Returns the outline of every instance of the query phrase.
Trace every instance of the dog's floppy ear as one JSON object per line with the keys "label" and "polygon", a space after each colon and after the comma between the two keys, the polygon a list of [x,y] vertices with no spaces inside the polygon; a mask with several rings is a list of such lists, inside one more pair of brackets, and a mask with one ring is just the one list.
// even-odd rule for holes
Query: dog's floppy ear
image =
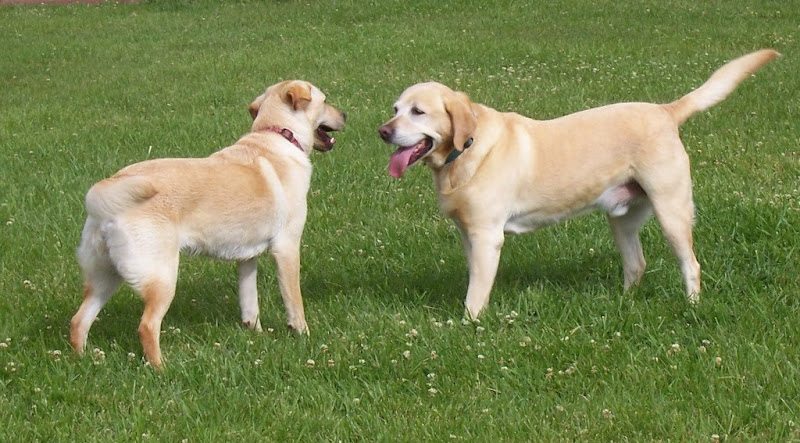
{"label": "dog's floppy ear", "polygon": [[288,84],[282,95],[282,98],[285,103],[291,106],[295,110],[299,110],[304,109],[311,102],[311,88],[309,84],[302,82],[295,81]]}
{"label": "dog's floppy ear", "polygon": [[253,120],[255,120],[257,116],[261,106],[265,99],[265,94],[263,94],[254,99],[254,100],[249,106],[249,112]]}
{"label": "dog's floppy ear", "polygon": [[445,99],[445,108],[450,117],[453,135],[453,142],[454,146],[457,150],[461,151],[469,147],[472,143],[472,137],[477,125],[477,119],[472,110],[471,101],[465,93],[461,92],[454,92]]}

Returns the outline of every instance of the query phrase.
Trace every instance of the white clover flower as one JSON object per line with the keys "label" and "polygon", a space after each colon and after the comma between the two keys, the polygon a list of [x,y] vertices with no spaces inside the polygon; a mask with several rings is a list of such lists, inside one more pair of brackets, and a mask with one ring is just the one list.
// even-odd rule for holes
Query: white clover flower
{"label": "white clover flower", "polygon": [[402,355],[405,359],[409,359],[411,354],[412,353],[408,350],[405,350],[402,354]]}
{"label": "white clover flower", "polygon": [[306,362],[306,366],[309,367],[314,367],[315,365],[315,361],[312,359],[308,359]]}

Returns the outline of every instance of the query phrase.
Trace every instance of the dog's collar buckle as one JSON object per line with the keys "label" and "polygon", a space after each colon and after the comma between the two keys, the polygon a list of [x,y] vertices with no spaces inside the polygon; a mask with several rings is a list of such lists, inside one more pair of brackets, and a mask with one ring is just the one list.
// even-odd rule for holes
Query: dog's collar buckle
{"label": "dog's collar buckle", "polygon": [[303,152],[304,150],[297,139],[295,138],[293,133],[290,129],[286,128],[281,128],[277,126],[271,126],[260,131],[267,131],[274,132],[280,135],[290,142]]}
{"label": "dog's collar buckle", "polygon": [[445,165],[450,163],[452,162],[457,158],[467,149],[471,146],[473,142],[473,138],[469,138],[465,143],[463,149],[463,150],[454,149],[447,157],[445,161]]}

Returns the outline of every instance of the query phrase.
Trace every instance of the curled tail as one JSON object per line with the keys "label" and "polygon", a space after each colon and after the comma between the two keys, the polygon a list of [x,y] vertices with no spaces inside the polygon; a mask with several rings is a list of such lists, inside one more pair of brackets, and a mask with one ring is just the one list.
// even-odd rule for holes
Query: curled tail
{"label": "curled tail", "polygon": [[151,198],[157,194],[157,190],[148,178],[140,176],[121,176],[107,179],[99,182],[90,188],[85,198],[86,209],[89,215],[102,220],[111,218]]}
{"label": "curled tail", "polygon": [[704,84],[690,93],[675,101],[664,106],[672,115],[679,126],[695,113],[706,109],[720,102],[728,96],[741,82],[768,62],[780,56],[779,52],[769,49],[764,49],[743,56],[728,62],[716,71],[712,75]]}

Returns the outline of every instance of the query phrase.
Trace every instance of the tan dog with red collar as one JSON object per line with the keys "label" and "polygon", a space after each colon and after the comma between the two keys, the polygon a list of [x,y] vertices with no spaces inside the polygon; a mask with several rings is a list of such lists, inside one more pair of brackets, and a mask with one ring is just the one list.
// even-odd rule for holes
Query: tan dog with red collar
{"label": "tan dog with red collar", "polygon": [[638,284],[646,266],[638,233],[645,221],[654,213],[670,246],[678,259],[689,302],[698,303],[700,288],[700,267],[693,252],[692,229],[694,209],[688,156],[679,137],[678,128],[690,116],[723,100],[740,82],[779,54],[771,50],[761,50],[731,61],[715,72],[703,86],[670,104],[623,103],[587,110],[552,120],[538,121],[513,113],[504,113],[470,101],[468,96],[437,83],[422,83],[407,88],[395,103],[395,116],[378,130],[384,141],[399,146],[392,156],[388,172],[399,178],[408,167],[421,160],[432,170],[440,209],[454,220],[460,231],[469,266],[469,282],[465,305],[470,317],[475,319],[487,305],[495,277],[505,233],[525,233],[591,210],[606,211],[614,238],[622,255],[625,289]]}
{"label": "tan dog with red collar", "polygon": [[261,331],[256,283],[257,257],[266,250],[271,251],[276,263],[281,295],[286,306],[289,326],[297,332],[307,333],[299,281],[300,242],[307,214],[306,200],[312,169],[309,157],[312,147],[322,151],[330,151],[335,141],[327,132],[343,129],[346,114],[327,104],[325,95],[312,84],[301,81],[286,81],[270,87],[249,106],[253,121],[252,130],[233,145],[204,158],[157,159],[130,165],[113,176],[94,185],[86,195],[87,217],[77,255],[84,275],[84,300],[71,322],[70,342],[76,351],[83,352],[91,325],[99,312],[124,280],[131,285],[145,300],[144,313],[138,330],[147,360],[157,369],[163,365],[159,339],[162,321],[174,297],[178,272],[179,252],[204,255],[238,262],[240,308],[244,325]]}

